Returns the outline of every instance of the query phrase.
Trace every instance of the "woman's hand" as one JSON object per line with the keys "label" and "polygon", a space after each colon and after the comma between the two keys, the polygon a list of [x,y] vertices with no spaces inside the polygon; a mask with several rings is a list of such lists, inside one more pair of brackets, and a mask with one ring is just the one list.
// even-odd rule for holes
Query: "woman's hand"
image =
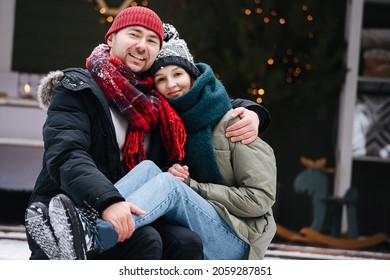
{"label": "woman's hand", "polygon": [[187,179],[188,181],[189,175],[189,170],[188,166],[185,165],[183,166],[179,164],[174,164],[173,166],[168,169],[168,172],[172,174],[174,176],[180,180],[184,182],[186,182]]}

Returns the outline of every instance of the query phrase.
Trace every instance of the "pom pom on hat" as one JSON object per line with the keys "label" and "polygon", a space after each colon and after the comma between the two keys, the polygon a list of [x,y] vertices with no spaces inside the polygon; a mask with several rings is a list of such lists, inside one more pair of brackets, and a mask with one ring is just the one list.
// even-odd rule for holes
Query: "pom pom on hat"
{"label": "pom pom on hat", "polygon": [[167,42],[171,40],[177,40],[181,38],[179,38],[179,34],[178,32],[174,26],[168,23],[163,23],[164,37],[164,42]]}
{"label": "pom pom on hat", "polygon": [[108,37],[112,34],[126,27],[131,26],[135,26],[135,25],[144,27],[154,32],[159,36],[160,42],[160,47],[163,41],[164,35],[163,25],[161,20],[157,14],[149,8],[138,6],[134,6],[125,9],[118,14],[115,18],[111,26],[105,36],[105,40],[107,41]]}
{"label": "pom pom on hat", "polygon": [[168,65],[176,65],[184,69],[195,79],[199,76],[199,72],[194,63],[193,57],[189,51],[186,42],[182,39],[180,39],[179,34],[174,26],[165,22],[163,25],[164,31],[164,40],[163,45],[154,63],[151,67],[149,71],[150,74],[153,75],[160,69]]}

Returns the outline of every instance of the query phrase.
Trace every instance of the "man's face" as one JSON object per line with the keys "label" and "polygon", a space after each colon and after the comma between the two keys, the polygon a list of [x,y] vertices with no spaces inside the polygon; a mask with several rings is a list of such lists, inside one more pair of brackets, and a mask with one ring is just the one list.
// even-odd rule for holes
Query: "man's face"
{"label": "man's face", "polygon": [[157,34],[150,30],[140,26],[130,26],[110,35],[107,41],[108,45],[111,47],[110,54],[120,59],[123,63],[129,67],[132,72],[139,74],[148,70],[155,60],[160,49],[160,40]]}

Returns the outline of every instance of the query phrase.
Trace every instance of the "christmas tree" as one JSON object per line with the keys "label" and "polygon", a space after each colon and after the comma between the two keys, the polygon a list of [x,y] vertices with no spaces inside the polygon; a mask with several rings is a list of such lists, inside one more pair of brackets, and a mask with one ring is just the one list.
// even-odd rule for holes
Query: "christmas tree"
{"label": "christmas tree", "polygon": [[[324,1],[314,0],[304,1],[258,0],[243,1],[227,0],[223,1],[213,0],[177,1],[152,1],[149,6],[158,11],[162,19],[175,25],[190,47],[196,61],[206,62],[211,65],[233,97],[249,98],[278,110],[286,106],[301,106],[301,102],[314,98],[319,100],[337,96],[345,75],[345,69],[341,66],[345,49],[343,42],[344,4],[337,1]],[[322,108],[319,112],[324,113]]]}
{"label": "christmas tree", "polygon": [[[334,165],[334,154],[336,138],[338,101],[341,88],[346,72],[343,60],[346,48],[344,40],[345,1],[324,1],[318,0],[296,1],[274,0],[247,0],[243,1],[229,0],[178,0],[174,1],[151,1],[148,6],[157,11],[163,20],[175,24],[182,38],[186,40],[196,61],[209,63],[232,97],[251,99],[265,106],[271,113],[272,123],[266,134],[262,136],[274,149],[278,164],[278,181],[284,188],[285,196],[279,195],[279,202],[285,206],[289,204],[283,197],[294,197],[292,182],[301,169],[298,158],[302,155],[312,158],[326,157],[330,166]],[[297,223],[305,223],[303,216]],[[309,216],[306,222],[310,222]]]}

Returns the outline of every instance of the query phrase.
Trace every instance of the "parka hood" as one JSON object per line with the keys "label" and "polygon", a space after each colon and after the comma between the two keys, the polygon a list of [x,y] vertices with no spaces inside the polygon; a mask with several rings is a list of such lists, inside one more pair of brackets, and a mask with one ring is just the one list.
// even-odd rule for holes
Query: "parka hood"
{"label": "parka hood", "polygon": [[60,83],[64,76],[64,72],[57,70],[58,71],[53,71],[48,73],[48,75],[41,79],[40,83],[38,87],[37,96],[38,103],[40,108],[46,111],[48,108],[50,104],[52,95],[53,95],[53,89],[56,85]]}

